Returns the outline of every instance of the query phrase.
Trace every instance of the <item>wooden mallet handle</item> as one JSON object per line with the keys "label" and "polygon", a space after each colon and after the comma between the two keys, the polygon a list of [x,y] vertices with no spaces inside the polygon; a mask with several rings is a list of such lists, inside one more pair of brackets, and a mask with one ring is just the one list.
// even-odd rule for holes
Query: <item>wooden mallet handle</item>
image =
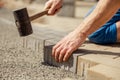
{"label": "wooden mallet handle", "polygon": [[43,11],[30,17],[29,16],[30,21],[32,21],[38,18],[48,14],[48,10],[44,10],[46,11]]}

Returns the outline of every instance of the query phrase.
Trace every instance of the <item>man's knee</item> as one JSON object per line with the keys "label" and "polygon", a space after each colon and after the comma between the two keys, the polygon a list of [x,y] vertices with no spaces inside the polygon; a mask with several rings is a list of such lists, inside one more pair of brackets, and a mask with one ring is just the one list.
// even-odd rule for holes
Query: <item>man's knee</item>
{"label": "man's knee", "polygon": [[109,26],[104,26],[99,29],[90,35],[88,37],[91,42],[99,44],[107,44],[116,43],[117,41],[117,33],[116,24],[115,23]]}
{"label": "man's knee", "polygon": [[88,36],[89,41],[97,44],[106,44],[107,43],[105,39],[105,36],[100,37],[102,36],[100,34],[96,34],[96,33],[97,32],[93,33],[92,34]]}

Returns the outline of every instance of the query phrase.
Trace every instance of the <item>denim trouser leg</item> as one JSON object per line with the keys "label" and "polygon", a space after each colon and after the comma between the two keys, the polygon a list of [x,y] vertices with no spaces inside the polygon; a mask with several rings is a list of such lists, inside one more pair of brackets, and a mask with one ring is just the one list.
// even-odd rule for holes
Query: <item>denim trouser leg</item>
{"label": "denim trouser leg", "polygon": [[[120,20],[120,9],[115,13],[117,14],[113,14],[115,15],[106,23],[102,26],[100,27],[102,28],[100,28],[88,36],[88,37],[90,41],[95,43],[102,44],[116,43],[117,41],[117,33],[116,22]],[[88,15],[93,11],[95,7],[89,12],[90,13],[86,15]]]}

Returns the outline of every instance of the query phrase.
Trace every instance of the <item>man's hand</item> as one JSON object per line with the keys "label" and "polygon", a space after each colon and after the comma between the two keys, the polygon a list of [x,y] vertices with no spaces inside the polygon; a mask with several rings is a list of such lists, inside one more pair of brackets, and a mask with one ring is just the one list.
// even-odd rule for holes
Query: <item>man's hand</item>
{"label": "man's hand", "polygon": [[4,6],[4,4],[1,0],[0,3],[0,8]]}
{"label": "man's hand", "polygon": [[49,9],[48,14],[49,15],[53,15],[57,13],[60,9],[62,6],[62,4],[63,0],[48,0],[50,1],[46,2],[44,10],[45,9]]}
{"label": "man's hand", "polygon": [[74,31],[70,33],[64,38],[60,41],[54,46],[52,51],[52,55],[58,63],[59,62],[67,61],[71,55],[73,51],[75,51],[78,47],[82,45],[82,44],[85,40],[86,39],[86,35],[83,33],[78,33],[75,31]]}

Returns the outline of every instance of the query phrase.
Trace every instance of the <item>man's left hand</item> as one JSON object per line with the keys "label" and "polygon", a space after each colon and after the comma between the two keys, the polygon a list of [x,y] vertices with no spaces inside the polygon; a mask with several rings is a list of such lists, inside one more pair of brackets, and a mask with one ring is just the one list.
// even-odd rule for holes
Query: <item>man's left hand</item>
{"label": "man's left hand", "polygon": [[74,31],[70,33],[55,45],[52,50],[52,55],[58,63],[59,62],[67,61],[73,52],[74,51],[80,46],[81,46],[84,41],[85,41],[86,37],[83,33],[78,33],[75,31]]}

